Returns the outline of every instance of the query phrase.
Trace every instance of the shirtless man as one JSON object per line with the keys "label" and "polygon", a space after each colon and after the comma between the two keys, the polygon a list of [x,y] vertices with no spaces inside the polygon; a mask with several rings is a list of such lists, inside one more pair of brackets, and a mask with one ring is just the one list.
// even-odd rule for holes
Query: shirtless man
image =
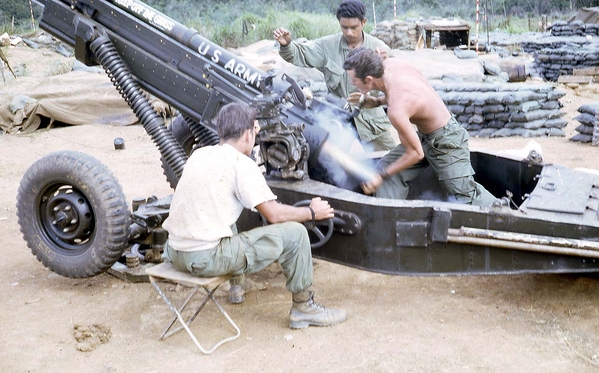
{"label": "shirtless man", "polygon": [[[459,202],[476,205],[490,205],[497,199],[473,179],[474,171],[471,165],[468,144],[469,135],[448,110],[439,96],[419,70],[412,65],[396,58],[382,58],[374,51],[363,48],[358,48],[350,53],[344,63],[344,69],[348,71],[351,81],[366,98],[362,107],[375,107],[387,104],[387,114],[391,123],[398,133],[401,144],[392,150],[379,161],[380,173],[371,180],[363,183],[362,187],[365,193],[384,198],[405,199],[409,191],[407,182],[414,179],[424,168],[430,165],[434,170],[445,190]],[[367,95],[370,90],[377,90],[383,92],[385,96],[375,98]],[[360,95],[353,95],[348,100],[356,101]]]}

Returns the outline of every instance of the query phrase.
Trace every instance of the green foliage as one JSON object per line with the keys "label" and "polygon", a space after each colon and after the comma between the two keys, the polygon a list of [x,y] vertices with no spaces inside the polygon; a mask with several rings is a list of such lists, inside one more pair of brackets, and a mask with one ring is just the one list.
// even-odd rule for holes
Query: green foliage
{"label": "green foliage", "polygon": [[27,0],[0,0],[0,32],[2,33],[6,32],[10,34],[29,32],[33,29],[31,17],[31,10],[33,11],[34,19],[38,19],[41,15],[41,8],[33,4],[31,9]]}
{"label": "green foliage", "polygon": [[224,47],[237,47],[247,45],[261,40],[272,39],[273,30],[278,27],[285,27],[292,33],[293,39],[302,38],[313,39],[334,33],[340,32],[337,19],[331,15],[309,14],[294,11],[276,12],[272,10],[262,16],[252,13],[245,13],[241,15],[231,23],[226,25],[217,25],[209,32],[202,35],[215,43]]}
{"label": "green foliage", "polygon": [[[2,25],[13,22],[12,21],[13,16],[15,20],[30,19],[30,11],[29,2],[25,0],[0,0],[0,21]],[[40,9],[37,9],[38,14]]]}
{"label": "green foliage", "polygon": [[[237,47],[265,39],[271,39],[274,28],[281,26],[289,28],[295,38],[306,38],[311,39],[341,31],[334,15],[340,0],[189,0],[141,0],[184,25],[197,29],[200,34],[216,43],[226,47]],[[550,15],[550,21],[565,19],[582,7],[599,5],[597,0],[479,0],[479,9],[481,28],[485,27],[483,20],[484,14],[488,16],[490,29],[494,30],[498,27],[506,31],[515,33],[532,30],[531,21],[540,19],[541,15]],[[428,18],[433,16],[449,18],[456,17],[467,21],[474,26],[476,14],[475,0],[394,0],[385,0],[367,1],[363,0],[366,6],[368,22],[365,31],[370,32],[374,26],[375,14],[377,23],[386,20],[401,19]],[[28,0],[0,0],[0,31],[13,34],[31,31],[31,20]],[[34,17],[39,20],[42,8],[33,3]],[[12,23],[13,16],[15,20],[13,28]]]}
{"label": "green foliage", "polygon": [[234,46],[239,45],[238,40],[239,42],[239,32],[234,30],[231,25],[225,25],[216,29],[212,36],[212,41],[219,45],[223,47],[230,47]]}
{"label": "green foliage", "polygon": [[314,39],[321,36],[340,32],[340,29],[338,21],[334,15],[306,14],[304,13],[294,12],[288,14],[279,26],[282,26],[288,29],[292,34],[294,38],[301,38]]}
{"label": "green foliage", "polygon": [[[31,21],[30,17],[22,19],[15,19],[13,25],[12,19],[8,22],[4,23],[4,22],[0,23],[0,34],[7,33],[10,35],[19,34],[23,34],[31,32],[34,28]],[[37,30],[38,25],[36,20],[35,27]]]}

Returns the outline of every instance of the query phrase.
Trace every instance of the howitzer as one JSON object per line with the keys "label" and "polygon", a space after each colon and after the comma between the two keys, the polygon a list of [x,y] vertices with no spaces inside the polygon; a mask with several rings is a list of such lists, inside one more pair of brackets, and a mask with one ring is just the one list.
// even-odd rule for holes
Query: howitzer
{"label": "howitzer", "polygon": [[[379,199],[362,194],[357,187],[360,179],[368,179],[371,174],[363,165],[371,163],[373,157],[351,158],[329,129],[351,129],[351,112],[324,100],[307,100],[297,83],[287,75],[268,75],[163,14],[136,0],[41,0],[45,10],[39,26],[74,47],[76,58],[89,65],[100,63],[160,150],[167,179],[174,188],[189,154],[194,148],[215,144],[218,140],[212,121],[220,107],[231,101],[246,102],[258,109],[262,130],[257,140],[269,185],[282,202],[299,205],[317,195],[325,198],[335,209],[335,217],[325,224],[308,226],[313,241],[313,256],[362,269],[391,274],[468,274],[594,272],[599,269],[598,177],[556,165],[545,164],[532,154],[522,159],[489,152],[470,152],[477,181],[500,199],[492,206],[478,207],[451,202],[432,172],[423,172],[411,185],[408,200]],[[168,235],[160,227],[168,212],[170,197],[135,200],[130,212],[116,180],[98,161],[81,153],[59,152],[43,157],[26,172],[18,192],[19,222],[28,245],[41,262],[56,272],[69,277],[88,277],[126,263],[134,267],[136,260],[158,262]],[[147,92],[175,107],[182,115],[168,129],[147,101]],[[263,224],[260,216],[247,210],[237,223],[240,231]]]}
{"label": "howitzer", "polygon": [[[315,125],[316,114],[325,111],[342,123],[349,124],[349,114],[325,101],[312,101],[310,110],[300,87],[286,75],[269,76],[201,36],[197,32],[178,23],[141,2],[133,0],[111,0],[113,1],[46,2],[40,27],[74,45],[76,58],[90,65],[102,65],[156,143],[167,165],[173,172],[169,181],[174,186],[182,170],[186,155],[163,127],[147,103],[140,88],[169,103],[182,113],[199,146],[214,144],[218,141],[212,121],[221,106],[232,101],[241,101],[256,106],[262,121],[262,154],[268,162],[269,172],[277,172],[286,177],[302,179],[307,176],[307,160],[316,161],[322,142],[326,140],[327,132]],[[305,145],[304,137],[308,141],[310,153]],[[276,171],[270,168],[273,164],[277,164]]]}

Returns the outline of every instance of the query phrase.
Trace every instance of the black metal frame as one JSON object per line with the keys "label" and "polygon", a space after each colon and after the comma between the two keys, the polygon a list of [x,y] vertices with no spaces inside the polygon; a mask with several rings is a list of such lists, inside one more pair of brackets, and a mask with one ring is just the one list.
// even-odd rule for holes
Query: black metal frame
{"label": "black metal frame", "polygon": [[[336,210],[335,233],[327,244],[314,250],[314,256],[346,265],[382,273],[415,275],[448,274],[488,274],[594,272],[599,270],[598,254],[590,249],[574,255],[565,255],[551,249],[550,244],[545,251],[526,250],[527,244],[518,241],[518,233],[595,242],[599,241],[599,225],[596,214],[598,192],[595,188],[568,194],[570,186],[560,184],[559,190],[550,190],[549,185],[556,182],[554,172],[567,171],[562,168],[485,152],[472,152],[472,161],[477,180],[498,197],[509,194],[502,203],[486,208],[462,205],[445,201],[419,200],[419,191],[426,188],[443,197],[438,182],[425,173],[414,182],[410,199],[405,201],[378,199],[332,185],[326,178],[315,177],[322,166],[318,161],[320,147],[328,134],[316,125],[315,114],[324,109],[329,110],[344,124],[351,125],[350,113],[330,103],[316,100],[308,107],[303,97],[285,101],[290,93],[300,96],[292,80],[282,75],[256,80],[250,77],[263,73],[189,29],[156,12],[158,19],[134,13],[132,6],[150,8],[136,0],[42,0],[45,10],[39,26],[75,47],[77,59],[88,64],[98,63],[90,45],[98,35],[107,34],[132,75],[143,89],[168,103],[202,125],[211,127],[213,118],[221,106],[232,101],[255,103],[263,100],[274,113],[271,119],[302,127],[310,149],[310,179],[297,180],[269,179],[269,184],[282,202],[290,204],[317,196],[327,199]],[[159,226],[168,213],[168,199],[144,204],[133,215],[132,240],[145,243],[151,230]],[[462,227],[513,233],[518,249],[506,248],[480,239],[462,243],[451,235]],[[589,207],[583,211],[554,211],[539,204],[531,205],[531,195],[543,201],[562,197],[565,205],[577,198]],[[246,211],[238,222],[241,230],[263,224],[257,215]],[[594,176],[590,176],[592,185],[599,185]]]}

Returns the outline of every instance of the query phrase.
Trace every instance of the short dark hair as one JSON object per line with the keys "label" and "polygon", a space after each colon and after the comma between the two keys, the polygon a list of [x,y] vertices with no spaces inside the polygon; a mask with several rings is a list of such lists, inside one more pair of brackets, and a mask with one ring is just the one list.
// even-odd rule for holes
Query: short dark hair
{"label": "short dark hair", "polygon": [[338,8],[336,14],[337,19],[340,20],[340,18],[357,18],[361,21],[365,20],[366,9],[365,5],[361,1],[357,0],[346,0],[341,3]]}
{"label": "short dark hair", "polygon": [[233,102],[227,104],[221,108],[215,119],[217,130],[220,140],[236,139],[241,137],[246,130],[254,128],[254,121],[256,118],[257,110],[244,103]]}
{"label": "short dark hair", "polygon": [[346,70],[354,70],[354,75],[356,78],[363,79],[367,76],[372,76],[375,78],[381,78],[384,73],[383,61],[379,54],[372,50],[362,47],[358,47],[350,52],[344,62],[343,67]]}

